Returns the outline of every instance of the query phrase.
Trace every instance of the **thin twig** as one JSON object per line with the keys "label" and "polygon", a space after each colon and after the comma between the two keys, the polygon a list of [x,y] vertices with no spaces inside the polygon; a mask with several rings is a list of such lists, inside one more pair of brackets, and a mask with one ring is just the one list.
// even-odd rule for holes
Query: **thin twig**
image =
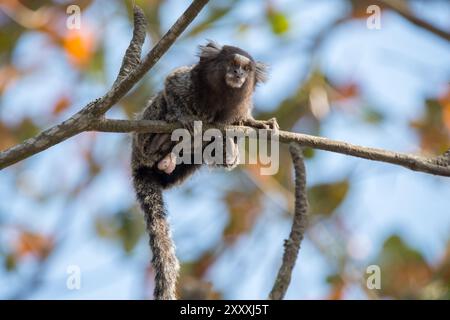
{"label": "thin twig", "polygon": [[282,261],[282,264],[279,270],[273,287],[269,295],[269,299],[275,300],[279,300],[283,299],[291,281],[291,275],[297,259],[300,248],[301,242],[303,240],[307,222],[308,205],[306,193],[306,171],[301,147],[296,143],[291,143],[289,148],[291,155],[295,172],[295,209],[291,231],[289,237],[284,243],[285,249]]}
{"label": "thin twig", "polygon": [[419,27],[430,32],[435,35],[447,41],[450,41],[450,33],[435,26],[422,19],[419,18],[415,15],[405,8],[403,8],[396,4],[391,1],[383,0],[373,0],[373,4],[377,4],[381,6],[381,7],[385,7],[395,12],[410,22]]}

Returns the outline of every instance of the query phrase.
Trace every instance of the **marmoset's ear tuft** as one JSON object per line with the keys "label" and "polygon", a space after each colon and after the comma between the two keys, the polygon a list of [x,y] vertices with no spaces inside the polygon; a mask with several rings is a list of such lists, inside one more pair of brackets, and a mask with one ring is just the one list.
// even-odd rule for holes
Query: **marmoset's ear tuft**
{"label": "marmoset's ear tuft", "polygon": [[221,51],[222,50],[222,46],[216,42],[208,39],[208,43],[205,45],[200,45],[199,48],[198,56],[200,57],[200,61],[205,60],[213,59],[217,57]]}
{"label": "marmoset's ear tuft", "polygon": [[256,61],[256,73],[255,71],[256,81],[258,83],[263,83],[267,81],[268,79],[268,65],[258,61],[257,63]]}

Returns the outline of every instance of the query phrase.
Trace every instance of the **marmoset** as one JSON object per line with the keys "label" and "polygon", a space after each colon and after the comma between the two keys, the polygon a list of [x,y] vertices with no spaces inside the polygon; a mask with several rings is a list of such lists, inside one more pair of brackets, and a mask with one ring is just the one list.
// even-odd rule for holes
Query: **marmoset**
{"label": "marmoset", "polygon": [[[191,129],[192,122],[198,120],[210,124],[217,123],[229,125],[247,125],[252,127],[278,129],[275,119],[264,121],[255,120],[251,115],[253,93],[257,84],[266,81],[266,68],[264,64],[255,61],[246,51],[234,46],[222,46],[210,40],[205,46],[199,46],[199,62],[194,65],[181,67],[175,70],[166,78],[164,89],[151,99],[138,118],[150,120],[163,120],[169,122],[180,122]],[[150,239],[150,246],[153,254],[152,263],[155,273],[154,299],[176,299],[176,283],[179,269],[179,265],[166,216],[167,215],[162,196],[162,190],[181,183],[198,168],[200,164],[177,164],[172,149],[175,145],[169,134],[135,133],[133,137],[131,166],[134,186],[137,198],[145,217],[147,229]],[[221,166],[231,169],[236,165],[239,159],[235,156]],[[236,144],[232,152],[238,152]]]}

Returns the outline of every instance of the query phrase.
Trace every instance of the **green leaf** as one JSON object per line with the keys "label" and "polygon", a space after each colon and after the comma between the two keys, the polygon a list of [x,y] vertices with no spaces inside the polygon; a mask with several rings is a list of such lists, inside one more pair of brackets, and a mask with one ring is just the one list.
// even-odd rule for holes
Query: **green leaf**
{"label": "green leaf", "polygon": [[303,149],[303,154],[306,159],[310,159],[313,158],[315,154],[316,154],[315,149],[307,147]]}
{"label": "green leaf", "polygon": [[7,254],[4,260],[5,269],[8,271],[12,271],[16,268],[17,264],[17,260],[14,254]]}
{"label": "green leaf", "polygon": [[95,225],[97,234],[101,237],[111,240],[119,241],[122,247],[126,253],[130,253],[138,242],[143,234],[144,228],[143,222],[136,210],[129,210],[121,211],[110,217],[101,217],[97,219]]}
{"label": "green leaf", "polygon": [[334,212],[337,207],[342,203],[346,196],[348,192],[349,188],[349,181],[347,180],[337,182],[328,184],[319,184],[308,189],[308,197],[310,204],[310,210],[311,214],[320,214],[329,216]]}
{"label": "green leaf", "polygon": [[122,246],[126,253],[130,253],[138,242],[142,235],[144,230],[142,220],[136,218],[138,217],[128,214],[123,214],[121,217],[121,227],[119,231],[120,237],[121,235]]}
{"label": "green leaf", "polygon": [[378,124],[382,122],[384,120],[385,116],[380,112],[374,109],[370,108],[364,108],[363,111],[363,117],[364,121],[370,124]]}
{"label": "green leaf", "polygon": [[381,262],[401,262],[407,260],[411,262],[419,262],[423,263],[425,260],[420,252],[414,249],[409,246],[397,235],[392,235],[384,242],[382,251],[380,257]]}
{"label": "green leaf", "polygon": [[273,32],[277,35],[281,35],[287,32],[288,31],[290,26],[288,18],[282,13],[277,11],[271,10],[269,10],[267,16],[267,17],[269,21]]}
{"label": "green leaf", "polygon": [[31,118],[27,117],[25,117],[17,127],[13,128],[12,132],[13,131],[16,137],[20,140],[24,140],[29,138],[39,133],[40,129]]}

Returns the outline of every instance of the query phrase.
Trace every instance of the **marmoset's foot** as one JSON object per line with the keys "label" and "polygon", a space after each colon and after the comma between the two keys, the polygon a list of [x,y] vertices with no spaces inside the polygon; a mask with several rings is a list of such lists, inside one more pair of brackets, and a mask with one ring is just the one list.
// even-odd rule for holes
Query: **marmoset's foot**
{"label": "marmoset's foot", "polygon": [[275,131],[279,131],[279,126],[275,117],[268,120],[258,120],[251,118],[249,119],[244,120],[242,124],[248,126],[258,129],[270,129]]}
{"label": "marmoset's foot", "polygon": [[176,157],[174,153],[168,153],[170,154],[166,155],[163,159],[159,161],[157,165],[158,169],[168,174],[170,174],[175,170],[176,166]]}

